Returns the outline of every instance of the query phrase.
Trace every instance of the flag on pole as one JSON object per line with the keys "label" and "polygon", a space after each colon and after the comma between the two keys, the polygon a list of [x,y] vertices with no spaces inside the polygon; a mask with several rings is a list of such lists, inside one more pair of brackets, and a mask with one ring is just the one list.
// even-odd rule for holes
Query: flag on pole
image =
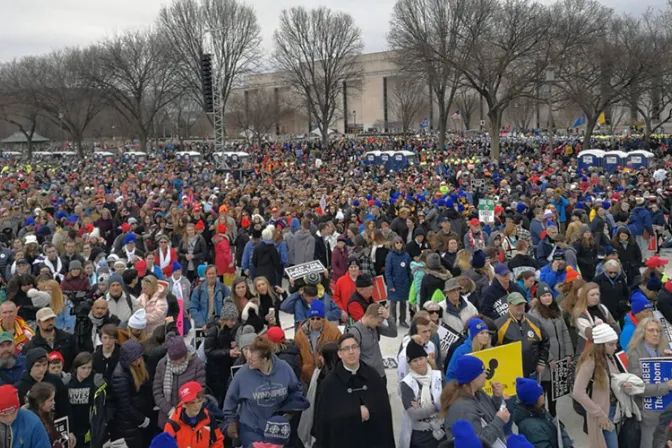
{"label": "flag on pole", "polygon": [[459,110],[457,110],[457,111],[450,115],[453,120],[457,120],[461,119],[461,115]]}
{"label": "flag on pole", "polygon": [[598,117],[598,123],[599,125],[603,125],[605,122],[605,116],[604,112],[601,112]]}
{"label": "flag on pole", "polygon": [[585,114],[583,114],[578,118],[576,119],[572,126],[573,128],[579,127],[584,124],[586,123],[586,119]]}

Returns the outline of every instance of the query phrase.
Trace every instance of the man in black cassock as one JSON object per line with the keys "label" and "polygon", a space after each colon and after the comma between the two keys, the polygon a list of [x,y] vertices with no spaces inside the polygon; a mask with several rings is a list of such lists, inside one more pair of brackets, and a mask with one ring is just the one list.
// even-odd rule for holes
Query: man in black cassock
{"label": "man in black cassock", "polygon": [[375,370],[360,361],[360,349],[357,340],[350,334],[345,333],[338,341],[338,355],[341,361],[327,376],[320,386],[315,406],[314,431],[318,448],[395,448],[391,410],[387,390],[382,379]]}

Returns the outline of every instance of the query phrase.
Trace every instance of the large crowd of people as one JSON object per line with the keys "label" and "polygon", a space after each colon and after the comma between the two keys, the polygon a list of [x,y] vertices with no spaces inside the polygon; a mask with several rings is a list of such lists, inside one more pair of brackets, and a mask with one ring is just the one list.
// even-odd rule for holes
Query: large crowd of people
{"label": "large crowd of people", "polygon": [[[653,411],[643,403],[668,396],[672,382],[644,383],[639,359],[672,356],[672,287],[659,251],[672,243],[666,216],[672,206],[671,160],[666,142],[653,142],[655,157],[647,168],[579,168],[577,141],[504,140],[500,161],[489,160],[487,138],[450,138],[446,150],[437,149],[432,139],[336,139],[327,149],[302,141],[248,146],[249,162],[230,173],[214,162],[178,160],[164,148],[140,160],[86,158],[78,161],[33,163],[5,162],[0,177],[0,447],[24,448],[269,447],[318,448],[575,447],[571,435],[586,432],[590,447],[672,447],[672,407]],[[495,381],[486,389],[489,369],[472,353],[520,342],[523,362],[512,395]],[[564,427],[558,418],[550,371],[567,358],[576,366],[572,397],[584,427]],[[418,162],[396,172],[364,163],[363,152],[390,146],[416,153]],[[397,390],[403,410],[401,426],[393,424],[389,390]],[[383,351],[380,337],[403,340],[394,355]],[[387,376],[389,354],[398,359],[396,376]],[[478,205],[485,199],[495,201],[493,214]],[[306,274],[292,275],[295,266],[306,266]],[[294,325],[280,326],[287,313]],[[632,142],[615,139],[614,148]],[[627,363],[616,358],[623,350]]]}

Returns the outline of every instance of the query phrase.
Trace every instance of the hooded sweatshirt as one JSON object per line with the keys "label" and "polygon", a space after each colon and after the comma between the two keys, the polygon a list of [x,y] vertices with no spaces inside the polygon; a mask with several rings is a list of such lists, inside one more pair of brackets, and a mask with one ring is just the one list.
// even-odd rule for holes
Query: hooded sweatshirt
{"label": "hooded sweatshirt", "polygon": [[225,425],[239,420],[241,434],[252,433],[252,438],[256,435],[263,437],[266,422],[270,417],[279,413],[307,409],[309,404],[302,392],[302,386],[291,367],[275,355],[271,355],[272,367],[269,375],[264,375],[260,370],[251,369],[245,364],[233,378],[226,395],[223,407],[225,418]]}

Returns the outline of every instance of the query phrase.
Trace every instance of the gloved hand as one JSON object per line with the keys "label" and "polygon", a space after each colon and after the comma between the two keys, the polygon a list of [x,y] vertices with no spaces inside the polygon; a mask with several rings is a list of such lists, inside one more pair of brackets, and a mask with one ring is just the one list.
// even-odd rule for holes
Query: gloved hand
{"label": "gloved hand", "polygon": [[150,419],[147,417],[145,417],[145,419],[142,424],[137,427],[142,428],[144,428],[143,429],[148,427],[150,423]]}

